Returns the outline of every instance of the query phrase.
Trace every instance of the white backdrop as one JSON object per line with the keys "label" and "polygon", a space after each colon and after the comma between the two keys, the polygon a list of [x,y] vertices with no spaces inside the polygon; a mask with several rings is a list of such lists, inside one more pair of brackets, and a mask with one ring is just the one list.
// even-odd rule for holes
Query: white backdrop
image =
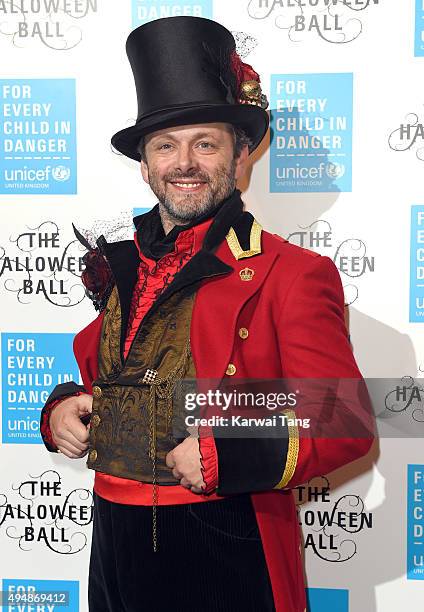
{"label": "white backdrop", "polygon": [[[256,154],[252,169],[240,185],[247,207],[265,228],[335,259],[345,290],[353,351],[365,377],[408,377],[412,388],[422,376],[424,344],[420,322],[424,309],[417,265],[421,236],[411,223],[424,208],[423,181],[423,72],[420,25],[421,1],[253,0],[178,2],[147,0],[113,2],[0,0],[1,182],[0,270],[2,357],[2,437],[0,445],[0,573],[4,591],[20,588],[72,592],[67,610],[86,610],[87,571],[91,528],[89,514],[92,473],[85,468],[85,460],[73,461],[48,453],[40,443],[36,425],[46,392],[61,379],[77,376],[71,353],[72,336],[96,316],[77,279],[81,252],[73,241],[72,224],[89,229],[97,219],[121,220],[127,236],[132,237],[131,216],[134,208],[150,208],[156,201],[141,178],[137,164],[110,150],[110,135],[136,120],[136,102],[131,71],[125,55],[125,38],[141,18],[184,13],[213,17],[236,34],[242,58],[260,72],[263,89],[281,111],[273,113],[273,128],[293,103],[299,117],[322,117],[324,128],[316,137],[331,134],[331,117],[339,117],[341,146],[317,150],[299,147],[298,135],[276,130],[275,136],[286,137],[286,148],[269,147],[269,138]],[[422,439],[384,439],[364,461],[311,483],[299,501],[299,517],[304,527],[307,578],[313,612],[396,612],[406,605],[410,609],[421,609],[423,599],[424,497],[423,419],[418,399],[402,413]],[[313,167],[324,161],[327,186],[296,185],[289,188],[276,181],[276,166],[295,164]],[[272,80],[297,84],[300,94],[272,92]],[[61,519],[55,512],[70,506],[72,519]],[[39,150],[45,138],[51,138],[50,151]],[[303,130],[303,135],[314,131],[312,123]]]}

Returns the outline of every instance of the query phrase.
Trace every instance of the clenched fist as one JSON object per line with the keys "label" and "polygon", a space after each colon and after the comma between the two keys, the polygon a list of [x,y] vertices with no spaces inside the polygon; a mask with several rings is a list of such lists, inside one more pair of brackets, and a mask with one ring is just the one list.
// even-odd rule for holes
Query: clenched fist
{"label": "clenched fist", "polygon": [[82,458],[88,451],[89,425],[85,426],[80,419],[92,412],[92,405],[93,399],[91,395],[85,394],[69,397],[59,402],[52,410],[49,421],[51,431],[53,440],[60,452],[70,458]]}
{"label": "clenched fist", "polygon": [[199,441],[197,437],[189,436],[166,455],[166,464],[169,468],[173,468],[172,473],[176,479],[180,479],[180,484],[184,487],[190,489],[194,493],[202,493],[205,487],[205,483],[202,476],[201,467],[201,455],[199,449]]}

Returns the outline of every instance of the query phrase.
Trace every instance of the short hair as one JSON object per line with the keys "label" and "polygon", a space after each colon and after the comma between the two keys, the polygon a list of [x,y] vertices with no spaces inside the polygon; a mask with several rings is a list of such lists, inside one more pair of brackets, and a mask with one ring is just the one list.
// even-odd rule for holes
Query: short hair
{"label": "short hair", "polygon": [[[229,124],[232,130],[234,138],[234,158],[238,158],[240,155],[243,149],[247,144],[250,153],[254,144],[251,139],[243,129],[238,126],[233,125]],[[139,141],[137,146],[137,150],[140,155],[142,161],[147,162],[146,154],[145,149],[146,144],[145,140],[145,136],[142,136]]]}

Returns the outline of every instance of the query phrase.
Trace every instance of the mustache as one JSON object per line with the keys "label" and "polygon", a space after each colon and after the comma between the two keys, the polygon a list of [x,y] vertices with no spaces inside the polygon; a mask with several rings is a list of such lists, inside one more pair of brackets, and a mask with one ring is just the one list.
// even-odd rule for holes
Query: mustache
{"label": "mustache", "polygon": [[185,173],[172,172],[164,175],[163,180],[169,182],[187,179],[193,180],[194,179],[203,182],[210,182],[210,177],[205,173],[199,172],[194,170],[191,172],[189,171]]}

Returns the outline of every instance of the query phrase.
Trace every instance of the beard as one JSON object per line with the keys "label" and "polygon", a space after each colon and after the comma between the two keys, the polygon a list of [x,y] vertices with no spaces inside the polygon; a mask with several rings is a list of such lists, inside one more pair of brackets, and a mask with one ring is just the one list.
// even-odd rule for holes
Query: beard
{"label": "beard", "polygon": [[[236,162],[233,157],[230,167],[222,165],[217,167],[216,171],[212,175],[194,168],[184,173],[178,172],[171,172],[161,177],[154,169],[149,169],[149,186],[158,199],[160,206],[175,223],[188,223],[205,214],[212,211],[233,192],[236,186],[235,172]],[[170,191],[174,188],[167,183],[190,179],[191,183],[201,182],[205,184],[200,193],[174,193]]]}

